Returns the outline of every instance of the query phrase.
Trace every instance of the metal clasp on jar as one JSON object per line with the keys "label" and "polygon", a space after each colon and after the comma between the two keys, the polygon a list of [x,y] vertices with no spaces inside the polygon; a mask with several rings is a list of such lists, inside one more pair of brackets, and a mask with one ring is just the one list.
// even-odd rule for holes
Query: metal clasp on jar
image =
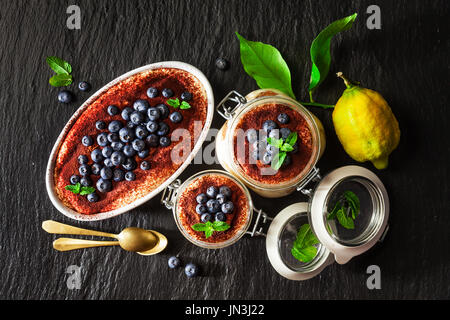
{"label": "metal clasp on jar", "polygon": [[[247,102],[246,98],[237,92],[233,90],[225,96],[225,97],[217,106],[217,111],[221,116],[227,120],[231,118],[236,110],[247,103]],[[227,105],[227,102],[229,105],[231,101],[235,105],[231,106]]]}
{"label": "metal clasp on jar", "polygon": [[261,221],[264,225],[267,221],[271,221],[274,219],[270,217],[260,209],[259,210],[254,208],[253,209],[254,213],[258,214],[257,215],[255,221],[255,222],[251,231],[247,231],[246,234],[249,234],[251,237],[256,236],[266,236],[266,233],[263,232],[263,226],[259,227]]}
{"label": "metal clasp on jar", "polygon": [[320,180],[321,179],[320,170],[317,168],[313,167],[313,168],[308,174],[302,181],[302,182],[297,185],[296,189],[306,195],[310,197],[311,197],[313,192],[312,189],[304,189],[311,181],[316,182]]}
{"label": "metal clasp on jar", "polygon": [[174,204],[174,200],[176,195],[176,191],[181,185],[181,179],[177,179],[170,184],[169,184],[167,188],[164,189],[161,200],[161,204],[164,204],[166,208],[171,209],[173,208]]}

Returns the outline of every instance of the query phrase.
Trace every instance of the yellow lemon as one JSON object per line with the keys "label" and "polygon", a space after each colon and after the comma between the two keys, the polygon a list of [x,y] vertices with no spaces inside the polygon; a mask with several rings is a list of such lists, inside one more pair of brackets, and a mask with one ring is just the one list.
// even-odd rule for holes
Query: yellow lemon
{"label": "yellow lemon", "polygon": [[365,88],[360,87],[352,83],[345,78],[341,73],[336,74],[343,79],[347,87],[336,104],[332,116],[336,133],[347,154],[355,160],[360,162],[371,161],[377,169],[383,169],[387,167],[388,163],[388,157],[393,150],[398,146],[400,139],[400,131],[398,122],[388,104],[385,100],[378,92]]}

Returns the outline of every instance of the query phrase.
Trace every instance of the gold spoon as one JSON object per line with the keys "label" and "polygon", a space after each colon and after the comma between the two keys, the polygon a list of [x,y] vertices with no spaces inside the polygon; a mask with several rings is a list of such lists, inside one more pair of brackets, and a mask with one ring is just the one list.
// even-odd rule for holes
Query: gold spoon
{"label": "gold spoon", "polygon": [[97,241],[80,239],[64,238],[59,238],[53,242],[53,247],[59,251],[66,251],[84,248],[104,246],[119,245],[124,249],[128,251],[136,252],[142,255],[152,255],[161,252],[167,245],[167,238],[160,233],[153,230],[146,230],[141,228],[131,227],[125,228],[120,234],[114,234],[75,227],[54,221],[50,220],[42,222],[42,228],[49,233],[60,234],[87,235],[116,238],[119,241]]}

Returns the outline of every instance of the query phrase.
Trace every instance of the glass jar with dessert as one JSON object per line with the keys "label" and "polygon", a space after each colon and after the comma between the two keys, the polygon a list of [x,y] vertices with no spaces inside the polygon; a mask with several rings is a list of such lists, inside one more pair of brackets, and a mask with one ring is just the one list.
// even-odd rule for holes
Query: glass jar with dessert
{"label": "glass jar with dessert", "polygon": [[255,208],[249,191],[246,186],[230,173],[220,170],[208,170],[197,173],[183,182],[176,180],[163,192],[162,202],[167,208],[172,210],[177,226],[186,239],[198,246],[210,249],[218,249],[235,244],[244,234],[266,237],[266,250],[270,263],[279,274],[291,280],[306,280],[318,275],[324,268],[335,262],[343,265],[353,257],[363,253],[383,239],[388,229],[389,201],[386,189],[378,177],[369,170],[359,166],[345,166],[330,172],[307,191],[310,201],[295,203],[283,209],[272,218],[262,210]]}
{"label": "glass jar with dessert", "polygon": [[319,172],[315,165],[324,151],[326,142],[324,130],[320,120],[311,113],[298,102],[292,99],[276,89],[260,89],[252,92],[245,97],[234,91],[227,95],[217,107],[218,112],[227,120],[220,130],[216,139],[216,154],[221,165],[228,171],[257,193],[264,197],[275,198],[285,196],[296,190],[300,190],[310,181],[318,176]]}

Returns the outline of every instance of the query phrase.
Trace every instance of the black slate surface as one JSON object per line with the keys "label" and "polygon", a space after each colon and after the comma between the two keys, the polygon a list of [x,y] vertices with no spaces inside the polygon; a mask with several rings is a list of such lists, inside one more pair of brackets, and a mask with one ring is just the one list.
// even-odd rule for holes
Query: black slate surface
{"label": "black slate surface", "polygon": [[[0,13],[0,219],[0,298],[7,299],[351,299],[430,299],[450,297],[450,261],[449,228],[450,190],[448,126],[448,78],[449,72],[448,1],[123,1],[79,1],[82,15],[81,30],[66,29],[66,9],[74,1],[2,1]],[[134,68],[157,61],[178,60],[193,64],[204,72],[212,84],[217,103],[231,89],[246,93],[257,88],[256,83],[242,70],[235,30],[250,39],[272,44],[280,50],[291,69],[294,91],[299,100],[306,100],[310,67],[309,46],[315,35],[329,23],[354,12],[360,13],[353,28],[333,40],[330,76],[317,92],[317,101],[333,104],[344,90],[343,84],[332,75],[339,70],[384,95],[399,120],[402,133],[400,146],[391,156],[388,170],[376,172],[387,187],[391,201],[390,231],[383,243],[345,265],[332,264],[316,278],[303,282],[289,281],[277,275],[266,257],[264,238],[244,238],[234,246],[213,252],[190,245],[177,230],[171,213],[160,205],[159,196],[131,212],[109,220],[92,223],[78,223],[63,216],[52,206],[45,189],[44,175],[49,154],[55,140],[66,122],[88,95],[77,91],[74,83],[70,87],[77,95],[77,102],[67,105],[58,104],[56,97],[58,90],[47,84],[51,74],[44,57],[57,54],[72,63],[75,81],[88,80],[93,86],[93,92],[114,78]],[[52,249],[52,241],[57,237],[45,233],[40,226],[47,219],[117,233],[124,227],[135,226],[158,229],[169,237],[170,245],[164,253],[153,257],[144,257],[115,248],[100,248],[61,253]],[[326,152],[318,164],[323,173],[354,162],[345,154],[334,133],[330,111],[310,108],[324,123],[328,140]],[[193,261],[202,267],[202,277],[188,280],[181,270],[168,270],[167,258],[179,252],[184,262]],[[307,199],[302,195],[294,194],[276,202],[253,195],[256,206],[274,215],[289,204]],[[366,8],[373,3],[381,7],[382,30],[366,29]],[[66,268],[70,265],[82,265],[82,283],[80,290],[68,290]],[[373,263],[381,267],[382,290],[368,290],[366,268]],[[214,59],[224,55],[232,64],[227,72],[214,69]],[[206,165],[190,165],[180,178],[185,178],[204,169]],[[216,114],[212,127],[219,128],[224,121]],[[365,167],[375,170],[369,163]]]}

